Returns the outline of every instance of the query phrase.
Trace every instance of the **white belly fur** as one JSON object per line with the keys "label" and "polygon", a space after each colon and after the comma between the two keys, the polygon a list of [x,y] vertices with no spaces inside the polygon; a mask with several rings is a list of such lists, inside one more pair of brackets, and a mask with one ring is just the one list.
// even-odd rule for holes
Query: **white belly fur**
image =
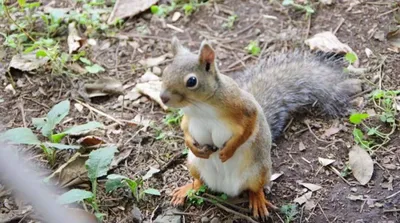
{"label": "white belly fur", "polygon": [[[197,158],[194,154],[189,151],[188,158],[189,164],[195,166],[205,184],[212,190],[218,192],[222,192],[230,196],[236,196],[244,189],[243,186],[256,171],[259,171],[259,167],[255,166],[248,166],[246,170],[241,169],[240,164],[243,160],[244,154],[250,147],[249,143],[253,140],[249,140],[238,149],[237,149],[234,155],[224,163],[221,162],[218,151],[214,153],[207,159]],[[206,105],[199,105],[197,106],[183,109],[185,113],[190,116],[189,123],[189,131],[192,137],[201,145],[207,144],[216,146],[222,149],[222,145],[231,137],[232,133],[231,131],[224,123],[217,119],[217,115],[212,108]]]}

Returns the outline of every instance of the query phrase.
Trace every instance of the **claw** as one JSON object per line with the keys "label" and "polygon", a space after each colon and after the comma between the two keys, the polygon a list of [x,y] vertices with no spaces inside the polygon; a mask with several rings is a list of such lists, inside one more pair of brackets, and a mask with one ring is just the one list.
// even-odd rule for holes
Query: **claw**
{"label": "claw", "polygon": [[202,186],[202,182],[199,180],[195,179],[193,183],[190,183],[178,188],[174,189],[172,193],[171,205],[176,206],[180,206],[184,204],[186,198],[189,191],[193,189],[196,190],[197,190]]}
{"label": "claw", "polygon": [[253,212],[253,216],[257,219],[262,219],[264,222],[269,215],[268,208],[275,209],[278,208],[275,206],[267,200],[266,201],[264,193],[262,189],[261,188],[258,192],[254,192],[250,191],[249,194],[249,204],[250,210],[251,208]]}

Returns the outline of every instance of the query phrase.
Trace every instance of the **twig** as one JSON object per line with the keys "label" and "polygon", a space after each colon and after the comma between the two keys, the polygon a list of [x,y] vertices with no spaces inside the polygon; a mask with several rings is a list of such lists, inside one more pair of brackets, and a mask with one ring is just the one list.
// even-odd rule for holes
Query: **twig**
{"label": "twig", "polygon": [[50,109],[50,107],[46,105],[36,101],[36,100],[29,98],[24,96],[24,97],[21,98],[26,99],[37,104],[42,106],[48,109]]}
{"label": "twig", "polygon": [[161,167],[159,172],[155,174],[160,174],[164,172],[174,163],[178,160],[186,156],[185,155],[185,154],[181,152],[177,152],[179,153],[177,154],[172,158],[165,164]]}
{"label": "twig", "polygon": [[285,223],[283,219],[281,218],[279,214],[275,212],[275,213],[282,223]]}
{"label": "twig", "polygon": [[323,214],[328,223],[330,222],[322,208],[319,202],[318,205],[318,206],[321,211]]}
{"label": "twig", "polygon": [[248,209],[243,208],[236,205],[223,200],[217,197],[207,193],[204,193],[203,195],[215,200],[217,200],[217,201],[227,205],[240,211],[248,213],[250,213],[252,212]]}
{"label": "twig", "polygon": [[257,20],[245,28],[235,33],[233,33],[226,36],[240,36],[238,35],[242,33],[245,32],[250,29],[258,23],[263,17],[261,15]]}
{"label": "twig", "polygon": [[194,216],[198,216],[199,214],[194,213],[182,212],[176,211],[171,212],[175,215],[181,215]]}
{"label": "twig", "polygon": [[399,191],[395,193],[386,197],[385,199],[389,199],[395,196],[400,193],[400,191]]}
{"label": "twig", "polygon": [[345,20],[346,19],[342,18],[341,19],[338,25],[334,31],[333,30],[333,34],[336,34],[340,28],[343,24]]}
{"label": "twig", "polygon": [[107,114],[91,106],[76,99],[74,99],[75,101],[84,106],[90,110],[95,112],[112,120],[121,125],[124,125],[124,123],[118,120],[110,115]]}
{"label": "twig", "polygon": [[400,209],[392,209],[388,210],[383,210],[383,213],[387,213],[400,212]]}
{"label": "twig", "polygon": [[315,138],[317,140],[321,142],[327,143],[331,143],[331,142],[321,139],[313,132],[308,122],[305,122],[305,124],[306,124],[308,129],[310,132]]}
{"label": "twig", "polygon": [[19,107],[21,111],[21,114],[24,127],[26,128],[27,126],[25,114],[23,101],[24,100],[20,99]]}
{"label": "twig", "polygon": [[246,56],[242,59],[240,61],[240,59],[231,64],[226,68],[229,69],[230,69],[234,67],[238,64],[245,61],[251,57],[253,55],[248,55]]}
{"label": "twig", "polygon": [[245,219],[249,222],[253,223],[257,223],[258,222],[254,220],[250,217],[238,212],[227,207],[219,203],[217,203],[210,199],[204,197],[196,196],[194,197],[202,199],[204,200],[230,213],[238,216]]}
{"label": "twig", "polygon": [[3,4],[4,6],[4,10],[7,16],[16,27],[22,32],[30,39],[32,40],[30,41],[36,42],[36,40],[28,33],[21,27],[19,25],[11,16],[9,13],[8,8],[6,5],[7,5],[8,1],[9,0],[5,0]]}
{"label": "twig", "polygon": [[340,173],[340,172],[333,167],[329,166],[330,169],[337,175],[346,183],[350,186],[353,186],[350,182],[345,179]]}
{"label": "twig", "polygon": [[377,16],[376,18],[379,18],[385,15],[389,14],[398,10],[400,8],[398,7],[397,7],[393,9],[383,13]]}
{"label": "twig", "polygon": [[311,17],[312,17],[310,14],[308,21],[307,29],[306,32],[305,39],[307,39],[309,35],[311,27]]}

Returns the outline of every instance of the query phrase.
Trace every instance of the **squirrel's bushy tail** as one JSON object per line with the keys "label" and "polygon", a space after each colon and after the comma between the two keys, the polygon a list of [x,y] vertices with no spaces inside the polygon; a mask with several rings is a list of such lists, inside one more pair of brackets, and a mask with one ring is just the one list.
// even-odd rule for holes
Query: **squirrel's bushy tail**
{"label": "squirrel's bushy tail", "polygon": [[350,79],[343,69],[344,68],[338,60],[320,55],[315,55],[308,52],[295,51],[290,53],[272,56],[266,60],[262,61],[257,65],[239,74],[232,76],[242,88],[252,93],[263,109],[271,129],[272,137],[274,140],[280,135],[287,122],[290,113],[295,112],[307,105],[312,105],[315,103],[326,114],[335,117],[345,114],[349,106],[349,99],[351,95],[361,91],[361,81],[357,79]]}

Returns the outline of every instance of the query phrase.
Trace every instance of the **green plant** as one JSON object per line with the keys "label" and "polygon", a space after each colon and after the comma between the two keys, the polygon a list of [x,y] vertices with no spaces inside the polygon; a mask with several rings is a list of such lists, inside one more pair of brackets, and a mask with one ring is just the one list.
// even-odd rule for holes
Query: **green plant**
{"label": "green plant", "polygon": [[88,176],[92,186],[92,191],[88,191],[79,189],[73,189],[61,195],[58,199],[58,203],[63,204],[71,204],[77,202],[81,202],[85,201],[92,207],[94,211],[96,216],[101,220],[104,215],[100,212],[99,207],[97,201],[97,179],[100,177],[106,176],[109,169],[111,163],[117,150],[117,146],[108,146],[92,151],[89,155],[89,159],[86,161],[85,166],[88,172]]}
{"label": "green plant", "polygon": [[[64,52],[59,43],[65,40],[66,35],[59,35],[66,32],[68,25],[74,22],[78,25],[81,30],[85,30],[85,36],[89,37],[106,32],[110,33],[114,32],[112,28],[117,28],[122,26],[122,20],[116,20],[110,27],[106,22],[106,18],[103,14],[111,12],[111,7],[104,8],[104,1],[95,1],[83,0],[81,10],[75,10],[67,11],[64,9],[53,9],[48,12],[41,11],[43,7],[38,7],[42,4],[38,1],[30,2],[29,3],[24,0],[19,0],[17,4],[7,6],[7,1],[0,0],[0,14],[5,16],[11,24],[8,30],[0,33],[5,38],[4,45],[16,51],[20,54],[34,53],[39,58],[44,57],[48,58],[50,65],[44,67],[50,68],[52,74],[61,74],[74,72],[67,66],[69,62],[76,62],[68,54]],[[90,64],[85,69],[90,73],[95,73],[103,71],[105,69],[96,64]]]}
{"label": "green plant", "polygon": [[291,6],[295,8],[297,10],[304,11],[306,13],[306,17],[307,17],[314,13],[315,11],[311,6],[311,4],[306,1],[305,5],[298,4],[293,1],[295,0],[284,0],[282,3],[283,6]]}
{"label": "green plant", "polygon": [[0,135],[0,141],[4,141],[13,144],[17,144],[34,145],[40,147],[43,151],[50,163],[50,165],[54,165],[57,150],[70,149],[77,149],[81,147],[77,145],[68,145],[60,143],[65,136],[70,135],[78,135],[94,129],[103,127],[102,123],[94,122],[90,122],[82,125],[74,126],[58,133],[53,132],[57,125],[68,115],[70,107],[70,102],[66,100],[55,105],[48,113],[46,117],[42,118],[33,118],[32,123],[36,128],[36,129],[41,131],[42,136],[46,137],[48,141],[40,141],[30,128],[16,128],[8,130]]}
{"label": "green plant", "polygon": [[[396,102],[396,97],[400,94],[400,90],[395,91],[387,90],[375,90],[371,95],[371,99],[376,107],[380,110],[379,118],[383,125],[389,125],[391,128],[390,132],[386,133],[380,130],[381,125],[372,127],[365,122],[370,116],[365,113],[354,113],[350,115],[349,121],[356,126],[353,131],[354,141],[365,149],[372,153],[374,149],[379,148],[386,144],[390,141],[390,137],[394,132],[398,126],[397,114],[398,106]],[[363,129],[359,128],[360,125]]]}
{"label": "green plant", "polygon": [[298,213],[298,208],[296,204],[285,204],[287,205],[283,205],[280,209],[280,211],[285,217],[285,223],[288,223],[294,220],[295,217]]}
{"label": "green plant", "polygon": [[183,116],[183,111],[179,109],[173,109],[175,110],[170,110],[172,111],[168,113],[164,119],[163,122],[168,125],[176,125],[180,124],[181,121]]}
{"label": "green plant", "polygon": [[233,15],[232,15],[228,17],[228,21],[225,22],[225,24],[224,22],[222,26],[223,28],[232,29],[232,28],[234,25],[234,24],[238,18],[239,17],[235,14]]}
{"label": "green plant", "polygon": [[251,41],[247,47],[244,49],[249,53],[254,56],[258,56],[259,55],[261,50],[257,41]]}
{"label": "green plant", "polygon": [[150,11],[151,9],[151,13],[160,17],[165,17],[174,10],[175,10],[176,6],[177,6],[175,2],[173,1],[172,0],[171,5],[164,5],[166,4],[159,5],[155,5],[151,6]]}
{"label": "green plant", "polygon": [[201,197],[200,196],[207,191],[207,187],[206,185],[202,185],[198,190],[194,190],[194,189],[188,191],[188,195],[187,197],[189,201],[191,204],[200,205],[204,203],[204,199]]}
{"label": "green plant", "polygon": [[160,196],[161,195],[159,191],[157,189],[151,188],[144,189],[144,181],[150,178],[153,174],[158,172],[160,170],[152,168],[151,168],[148,173],[144,176],[135,180],[133,180],[121,175],[113,174],[107,176],[108,179],[106,183],[106,192],[109,193],[117,189],[122,187],[129,188],[133,196],[136,200],[138,202],[143,199],[144,195],[147,194],[151,195]]}

